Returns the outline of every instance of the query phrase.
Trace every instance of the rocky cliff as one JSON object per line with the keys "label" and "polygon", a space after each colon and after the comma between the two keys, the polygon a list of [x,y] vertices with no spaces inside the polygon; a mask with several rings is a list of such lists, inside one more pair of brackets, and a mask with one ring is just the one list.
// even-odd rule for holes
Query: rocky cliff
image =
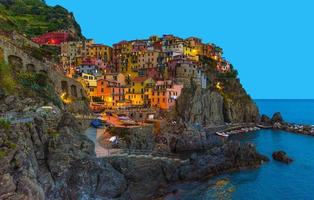
{"label": "rocky cliff", "polygon": [[[176,108],[176,114],[182,121],[190,126],[200,125],[204,126],[219,125],[226,123],[234,123],[255,122],[259,121],[259,112],[255,103],[247,93],[242,86],[239,79],[235,77],[229,77],[225,74],[219,74],[215,71],[211,71],[212,74],[208,74],[208,78],[215,80],[209,83],[208,89],[202,89],[194,84],[189,87],[185,87],[177,101]],[[216,85],[219,84],[219,89]]]}
{"label": "rocky cliff", "polygon": [[[237,170],[243,168],[259,166],[262,162],[268,159],[260,155],[252,145],[241,145],[237,142],[229,142],[211,134],[194,130],[193,134],[183,131],[179,136],[179,141],[172,137],[171,149],[178,152],[189,150],[191,153],[185,154],[181,161],[172,157],[166,158],[124,156],[102,159],[95,157],[93,142],[89,140],[81,132],[81,127],[70,113],[64,112],[51,103],[47,105],[43,99],[26,98],[22,96],[17,96],[2,94],[0,98],[0,115],[11,113],[18,108],[20,114],[28,113],[27,117],[22,115],[16,122],[9,123],[1,119],[0,126],[0,162],[4,164],[0,165],[0,199],[27,199],[31,200],[44,199],[132,199],[136,200],[153,198],[165,195],[168,191],[169,185],[184,181],[198,180],[232,170]],[[135,136],[136,140],[130,144],[137,146],[143,139]],[[197,150],[204,150],[199,154],[192,154]],[[135,130],[136,135],[140,134]]]}
{"label": "rocky cliff", "polygon": [[251,98],[246,92],[242,86],[239,79],[226,79],[222,81],[223,87],[220,92],[221,94],[224,98],[224,110],[224,118],[226,122],[255,122],[259,121],[260,117],[258,108],[255,103]]}
{"label": "rocky cliff", "polygon": [[169,192],[170,185],[185,181],[198,181],[230,171],[260,166],[264,162],[269,160],[257,152],[254,146],[250,144],[242,145],[238,142],[225,142],[213,143],[209,150],[200,154],[193,154],[186,159],[185,162],[181,162],[171,159],[163,159],[118,157],[109,159],[108,162],[118,171],[125,176],[128,183],[128,187],[123,196],[134,200],[149,199],[153,199],[157,197],[163,196]]}
{"label": "rocky cliff", "polygon": [[218,93],[214,91],[207,90],[203,90],[200,88],[184,88],[182,93],[177,102],[176,106],[176,110],[179,117],[185,122],[191,124],[199,124],[205,126],[211,125],[220,124],[224,123],[223,106],[224,101],[222,96]]}
{"label": "rocky cliff", "polygon": [[[123,193],[126,188],[126,181],[123,175],[116,171],[106,162],[95,157],[94,148],[94,144],[83,135],[80,131],[80,127],[70,113],[63,112],[54,106],[48,107],[42,107],[43,102],[34,101],[18,97],[7,96],[0,99],[0,105],[2,105],[2,115],[5,107],[9,108],[23,104],[36,110],[35,114],[29,118],[20,118],[18,122],[10,123],[6,122],[2,119],[0,124],[0,185],[0,199],[27,199],[31,200],[44,199],[89,199],[98,198],[102,199],[118,197]],[[10,101],[13,97],[16,101]]]}
{"label": "rocky cliff", "polygon": [[190,88],[186,88],[178,99],[176,108],[176,112],[179,118],[190,125],[194,125],[194,126],[198,124],[203,126],[220,125],[226,122],[230,123],[247,122],[255,122],[259,120],[259,112],[257,107],[255,103],[251,99],[247,97],[243,98],[233,97],[225,97],[221,94],[215,90],[195,88],[195,89]]}

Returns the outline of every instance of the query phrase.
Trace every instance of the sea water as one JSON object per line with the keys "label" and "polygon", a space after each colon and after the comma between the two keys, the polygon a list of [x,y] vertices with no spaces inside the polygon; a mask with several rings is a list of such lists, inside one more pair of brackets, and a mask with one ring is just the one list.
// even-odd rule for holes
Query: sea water
{"label": "sea water", "polygon": [[[308,136],[295,134],[282,131],[262,130],[255,133],[249,133],[232,137],[229,139],[236,140],[243,142],[250,142],[255,144],[259,152],[270,158],[269,162],[264,164],[258,169],[245,170],[216,177],[204,183],[191,183],[181,185],[182,192],[182,199],[188,200],[197,199],[205,200],[210,199],[216,199],[255,200],[289,200],[314,199],[314,136]],[[256,100],[257,105],[259,106],[260,112],[269,115],[277,111],[281,112],[283,117],[287,121],[314,125],[314,100]],[[294,162],[289,165],[274,161],[271,156],[273,152],[279,150],[284,150],[288,155],[294,159]]]}

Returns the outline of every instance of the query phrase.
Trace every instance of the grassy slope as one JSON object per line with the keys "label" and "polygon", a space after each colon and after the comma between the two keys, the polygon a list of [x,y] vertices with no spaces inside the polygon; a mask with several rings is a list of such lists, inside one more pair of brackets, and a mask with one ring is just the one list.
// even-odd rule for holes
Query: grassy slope
{"label": "grassy slope", "polygon": [[77,37],[82,37],[81,32],[80,26],[76,22],[74,18],[72,13],[68,12],[67,10],[60,6],[50,7],[40,0],[0,0],[0,26],[2,31],[10,32],[14,30],[32,37],[39,35],[46,32],[59,30],[62,29],[70,29],[77,33]]}

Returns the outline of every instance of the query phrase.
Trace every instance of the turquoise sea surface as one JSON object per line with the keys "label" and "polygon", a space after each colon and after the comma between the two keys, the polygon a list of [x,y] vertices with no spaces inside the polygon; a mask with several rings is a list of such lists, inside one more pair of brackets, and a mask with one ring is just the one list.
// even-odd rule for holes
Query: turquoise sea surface
{"label": "turquoise sea surface", "polygon": [[[314,199],[314,136],[308,136],[295,134],[282,131],[262,130],[255,133],[249,133],[232,137],[229,139],[238,140],[245,142],[251,142],[255,144],[259,152],[270,158],[270,162],[266,163],[257,169],[245,170],[238,172],[222,175],[201,184],[197,183],[193,183],[186,185],[182,184],[183,195],[181,199],[190,200],[198,199],[202,200],[213,199],[258,200],[303,200]],[[285,121],[314,125],[314,100],[256,100],[257,105],[259,106],[260,112],[269,115],[277,111],[281,112]],[[288,165],[275,161],[271,158],[272,153],[277,150],[282,150],[286,151],[288,155],[294,159],[293,163]]]}

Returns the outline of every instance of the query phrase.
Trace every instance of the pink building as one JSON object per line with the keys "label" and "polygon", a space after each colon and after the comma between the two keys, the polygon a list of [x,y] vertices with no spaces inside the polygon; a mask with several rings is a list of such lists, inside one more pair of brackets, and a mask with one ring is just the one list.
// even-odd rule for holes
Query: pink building
{"label": "pink building", "polygon": [[151,106],[156,107],[158,107],[162,109],[167,110],[175,106],[176,101],[179,96],[180,96],[183,86],[182,84],[174,84],[171,80],[168,80],[164,81],[157,81],[154,90],[152,91],[151,102]]}
{"label": "pink building", "polygon": [[224,73],[231,71],[230,70],[230,64],[227,62],[218,62],[217,65],[217,67],[216,67],[219,72]]}

